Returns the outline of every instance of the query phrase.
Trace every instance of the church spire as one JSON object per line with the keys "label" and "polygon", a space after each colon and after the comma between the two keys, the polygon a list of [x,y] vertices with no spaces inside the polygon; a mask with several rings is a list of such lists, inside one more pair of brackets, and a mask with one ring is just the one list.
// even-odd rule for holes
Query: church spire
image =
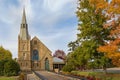
{"label": "church spire", "polygon": [[25,11],[25,8],[23,8],[23,12],[22,19],[22,24],[27,24]]}
{"label": "church spire", "polygon": [[22,40],[26,40],[30,39],[30,37],[28,31],[28,27],[26,19],[25,8],[23,10],[22,21],[21,25],[19,38]]}

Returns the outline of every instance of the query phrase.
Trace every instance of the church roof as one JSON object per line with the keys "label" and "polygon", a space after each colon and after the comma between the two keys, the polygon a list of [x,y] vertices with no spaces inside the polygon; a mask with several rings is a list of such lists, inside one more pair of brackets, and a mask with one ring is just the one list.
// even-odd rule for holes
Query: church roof
{"label": "church roof", "polygon": [[56,64],[54,63],[64,64],[65,63],[64,60],[61,59],[56,57],[53,57],[53,63]]}
{"label": "church roof", "polygon": [[[32,39],[32,41],[35,40],[37,40],[45,47],[51,52],[52,52],[40,39],[36,36],[35,35]],[[50,55],[51,55],[51,54],[50,53]]]}

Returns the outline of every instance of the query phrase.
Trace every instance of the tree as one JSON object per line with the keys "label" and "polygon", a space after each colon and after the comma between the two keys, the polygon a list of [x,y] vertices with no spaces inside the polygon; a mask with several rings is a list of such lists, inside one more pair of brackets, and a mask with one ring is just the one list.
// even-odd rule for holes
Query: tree
{"label": "tree", "polygon": [[4,74],[4,61],[2,60],[0,60],[0,76],[3,76]]}
{"label": "tree", "polygon": [[75,50],[79,45],[78,41],[77,40],[73,42],[71,41],[68,45],[70,53],[71,52]]}
{"label": "tree", "polygon": [[16,61],[12,60],[8,60],[4,65],[4,75],[9,76],[14,76],[18,75],[19,70],[20,72],[20,67],[18,63]]}
{"label": "tree", "polygon": [[66,63],[64,67],[61,69],[66,72],[72,72],[70,71],[75,70],[75,66],[74,62],[75,58],[74,58],[72,53],[69,53],[66,58]]}
{"label": "tree", "polygon": [[9,59],[4,60],[6,59],[2,60],[0,60],[0,76],[4,76],[2,75],[9,76],[13,76],[18,75],[19,70],[20,72],[20,67],[18,63],[14,60],[11,59],[7,60]]}
{"label": "tree", "polygon": [[12,60],[12,55],[10,51],[5,49],[1,46],[0,49],[0,76],[4,76],[2,75],[9,76],[13,76],[17,75],[20,70],[19,64],[14,60]]}
{"label": "tree", "polygon": [[12,59],[12,55],[10,51],[5,49],[1,46],[0,47],[0,60],[8,59]]}
{"label": "tree", "polygon": [[78,26],[79,26],[78,28],[79,32],[78,37],[80,45],[81,48],[80,48],[82,52],[80,53],[82,54],[78,54],[84,56],[86,61],[88,62],[92,60],[94,60],[94,64],[103,64],[100,62],[100,58],[101,60],[103,56],[104,58],[104,54],[99,52],[98,50],[97,52],[97,49],[99,46],[104,45],[103,41],[108,39],[107,37],[109,34],[109,30],[104,28],[103,29],[103,24],[104,24],[106,20],[106,16],[104,15],[102,10],[97,10],[96,7],[97,5],[95,3],[91,3],[90,0],[79,0],[79,4],[78,9],[76,13],[77,13],[78,21]]}
{"label": "tree", "polygon": [[111,2],[105,1],[106,0],[102,0],[94,1],[96,0],[91,0],[91,3],[95,3],[97,6],[96,5],[97,9],[96,8],[97,12],[99,10],[105,11],[103,12],[107,14],[106,23],[104,25],[104,29],[108,29],[110,30],[110,34],[106,37],[111,38],[108,40],[103,42],[106,44],[101,46],[98,48],[98,51],[103,52],[105,55],[107,57],[111,59],[112,59],[112,63],[115,65],[120,67],[120,62],[119,64],[120,58],[120,48],[119,50],[120,46],[120,15],[119,17],[120,13],[120,0],[111,0]]}
{"label": "tree", "polygon": [[56,50],[54,54],[53,53],[53,57],[57,57],[61,59],[65,60],[66,55],[64,51],[62,50]]}
{"label": "tree", "polygon": [[1,76],[4,75],[4,64],[10,59],[12,59],[12,55],[10,51],[5,49],[1,46],[0,47],[0,74]]}

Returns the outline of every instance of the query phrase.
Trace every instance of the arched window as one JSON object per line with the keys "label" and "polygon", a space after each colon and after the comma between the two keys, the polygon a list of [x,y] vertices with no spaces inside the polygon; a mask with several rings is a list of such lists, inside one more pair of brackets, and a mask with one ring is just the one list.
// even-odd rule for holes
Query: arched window
{"label": "arched window", "polygon": [[32,60],[35,61],[35,60],[38,61],[39,59],[39,55],[38,50],[34,49],[36,50],[33,50],[32,55]]}

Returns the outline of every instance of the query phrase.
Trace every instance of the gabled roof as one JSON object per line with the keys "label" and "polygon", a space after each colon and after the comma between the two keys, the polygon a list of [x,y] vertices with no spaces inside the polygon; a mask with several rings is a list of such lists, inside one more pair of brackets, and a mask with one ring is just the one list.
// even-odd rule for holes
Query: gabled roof
{"label": "gabled roof", "polygon": [[33,40],[37,40],[45,47],[52,53],[53,52],[49,49],[48,48],[37,36],[35,36],[32,38],[32,42]]}

